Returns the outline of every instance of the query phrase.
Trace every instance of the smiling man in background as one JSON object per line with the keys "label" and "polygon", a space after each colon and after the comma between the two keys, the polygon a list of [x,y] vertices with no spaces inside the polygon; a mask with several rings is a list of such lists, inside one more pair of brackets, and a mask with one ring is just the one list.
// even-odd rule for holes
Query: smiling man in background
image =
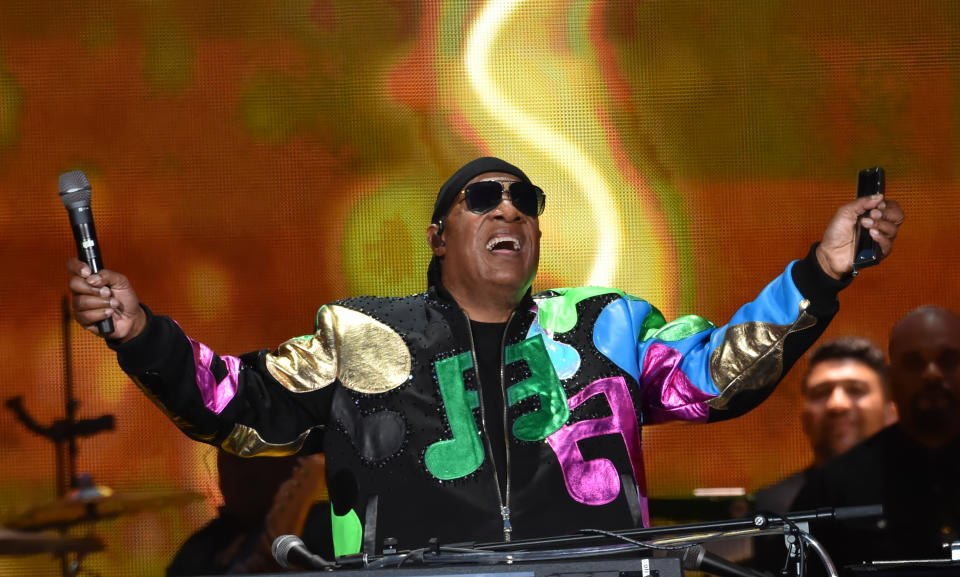
{"label": "smiling man in background", "polygon": [[755,499],[755,510],[782,513],[790,511],[810,472],[896,421],[897,410],[892,398],[887,375],[886,358],[882,350],[870,340],[862,337],[847,336],[821,344],[810,354],[808,369],[802,384],[802,401],[801,421],[815,458],[810,466],[771,486],[756,492]]}

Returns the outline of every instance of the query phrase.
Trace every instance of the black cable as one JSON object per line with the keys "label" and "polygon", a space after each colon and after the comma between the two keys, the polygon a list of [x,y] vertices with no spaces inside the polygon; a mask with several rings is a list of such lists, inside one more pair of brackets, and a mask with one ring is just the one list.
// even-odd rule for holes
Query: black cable
{"label": "black cable", "polygon": [[671,551],[685,550],[689,548],[690,544],[682,545],[658,545],[639,541],[614,532],[600,529],[585,528],[580,530],[581,533],[589,533],[603,535],[617,539],[637,546],[643,548],[656,550]]}
{"label": "black cable", "polygon": [[[806,573],[806,547],[801,534],[803,532],[795,522],[791,519],[782,515],[766,511],[759,511],[755,515],[760,515],[769,520],[778,520],[790,529],[790,535],[794,538],[797,549],[797,577],[805,577]],[[787,575],[791,561],[790,548],[788,547],[787,554],[784,565],[781,571],[781,575]]]}

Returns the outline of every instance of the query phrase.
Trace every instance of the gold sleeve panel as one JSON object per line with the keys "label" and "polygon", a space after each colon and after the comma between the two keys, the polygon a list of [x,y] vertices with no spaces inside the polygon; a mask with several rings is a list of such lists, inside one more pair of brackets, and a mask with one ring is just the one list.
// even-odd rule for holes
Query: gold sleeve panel
{"label": "gold sleeve panel", "polygon": [[318,328],[314,335],[290,340],[266,357],[266,367],[270,374],[288,390],[299,393],[313,391],[324,387],[339,379],[342,385],[357,392],[372,394],[389,391],[406,382],[410,376],[411,360],[409,350],[401,336],[388,326],[363,313],[337,305],[330,305],[320,308],[317,321]]}
{"label": "gold sleeve panel", "polygon": [[134,383],[151,402],[160,409],[163,414],[169,419],[182,431],[191,438],[200,442],[211,443],[215,440],[215,433],[205,434],[198,432],[192,424],[169,410],[167,408],[151,390],[149,387],[145,386],[139,378],[131,375],[131,379]]}
{"label": "gold sleeve panel", "polygon": [[302,447],[311,429],[302,433],[295,439],[289,443],[277,444],[266,442],[255,429],[242,424],[236,424],[229,435],[221,444],[221,448],[227,452],[240,457],[266,456],[273,457],[288,456],[297,453]]}
{"label": "gold sleeve panel", "polygon": [[711,354],[711,374],[720,394],[706,403],[713,409],[722,410],[727,408],[732,398],[742,391],[760,389],[773,385],[781,378],[783,369],[783,350],[785,339],[790,334],[814,326],[817,322],[816,318],[806,312],[809,302],[805,300],[800,304],[801,312],[797,319],[790,325],[776,325],[760,322],[752,322],[735,325],[728,328],[722,344]]}
{"label": "gold sleeve panel", "polygon": [[336,338],[321,328],[314,335],[289,340],[279,346],[275,352],[266,355],[265,364],[270,375],[290,391],[298,393],[314,391],[330,384],[336,379],[337,369]]}

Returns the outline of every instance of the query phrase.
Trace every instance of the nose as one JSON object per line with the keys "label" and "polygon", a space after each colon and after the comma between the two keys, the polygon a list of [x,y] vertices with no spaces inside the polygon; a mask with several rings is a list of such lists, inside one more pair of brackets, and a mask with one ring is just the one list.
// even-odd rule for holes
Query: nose
{"label": "nose", "polygon": [[944,375],[938,363],[934,360],[931,360],[925,364],[921,377],[926,381],[943,381]]}
{"label": "nose", "polygon": [[840,412],[850,409],[852,405],[850,397],[842,386],[837,386],[832,389],[826,405],[828,410]]}
{"label": "nose", "polygon": [[522,217],[522,213],[516,208],[512,201],[508,191],[503,191],[500,202],[495,209],[495,217],[499,217],[505,220],[517,220]]}

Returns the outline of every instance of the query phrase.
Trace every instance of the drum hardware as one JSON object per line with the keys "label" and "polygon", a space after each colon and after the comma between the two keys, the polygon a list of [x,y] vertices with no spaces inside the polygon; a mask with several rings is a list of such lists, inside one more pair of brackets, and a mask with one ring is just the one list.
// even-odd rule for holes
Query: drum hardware
{"label": "drum hardware", "polygon": [[111,519],[121,516],[164,507],[185,505],[203,499],[203,495],[190,492],[171,492],[119,494],[104,486],[94,485],[89,476],[81,474],[79,480],[81,486],[71,491],[64,497],[50,503],[34,507],[18,515],[6,520],[6,525],[11,528],[27,531],[56,528],[63,529],[79,524]]}
{"label": "drum hardware", "polygon": [[30,555],[48,553],[58,554],[65,553],[71,553],[84,554],[103,550],[104,546],[103,542],[94,536],[78,537],[70,537],[54,533],[38,532],[24,532],[0,527],[0,555]]}
{"label": "drum hardware", "polygon": [[[55,450],[56,491],[57,501],[34,507],[5,521],[8,529],[0,527],[0,554],[19,555],[42,553],[53,553],[61,559],[61,575],[68,577],[77,574],[83,555],[104,549],[102,541],[95,537],[71,537],[66,534],[69,527],[84,523],[95,522],[145,510],[190,503],[202,499],[202,495],[186,492],[172,492],[152,494],[115,494],[110,488],[95,485],[88,474],[77,474],[77,439],[96,435],[115,428],[114,416],[109,414],[91,418],[77,418],[78,400],[74,395],[72,364],[71,330],[72,324],[69,300],[65,295],[61,302],[61,323],[64,366],[64,417],[48,425],[39,424],[26,410],[22,396],[6,399],[5,405],[26,429],[52,442]],[[56,528],[60,534],[32,533],[26,532]]]}

